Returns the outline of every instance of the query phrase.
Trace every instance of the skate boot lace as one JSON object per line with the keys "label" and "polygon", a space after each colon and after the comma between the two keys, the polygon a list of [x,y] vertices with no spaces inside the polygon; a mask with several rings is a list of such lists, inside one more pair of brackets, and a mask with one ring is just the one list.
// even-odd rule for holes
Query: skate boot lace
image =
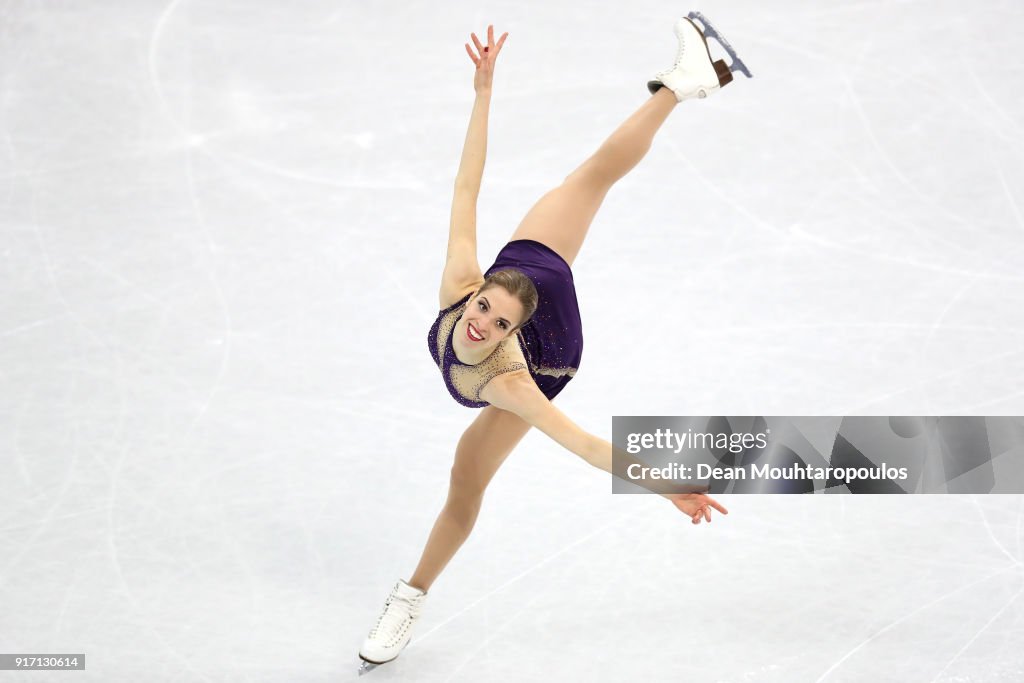
{"label": "skate boot lace", "polygon": [[678,68],[686,49],[686,38],[684,34],[679,40],[679,44],[677,50],[677,58],[674,65],[674,68]]}
{"label": "skate boot lace", "polygon": [[678,41],[676,60],[675,61],[672,68],[663,70],[657,74],[659,77],[667,75],[678,69],[680,64],[686,53],[687,47],[687,36],[683,34],[681,35],[677,35]]}
{"label": "skate boot lace", "polygon": [[402,627],[409,621],[413,620],[417,617],[421,600],[420,598],[409,598],[399,595],[392,595],[386,602],[384,611],[379,618],[377,623],[371,632],[370,637],[374,639],[385,636],[387,640],[391,640],[404,629]]}

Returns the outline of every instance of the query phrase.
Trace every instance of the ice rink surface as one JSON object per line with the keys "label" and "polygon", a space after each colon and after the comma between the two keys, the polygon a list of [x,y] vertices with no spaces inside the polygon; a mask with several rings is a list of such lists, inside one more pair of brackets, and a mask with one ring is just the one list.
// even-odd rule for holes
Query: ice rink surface
{"label": "ice rink surface", "polygon": [[[586,430],[610,439],[612,415],[1023,415],[1024,369],[1024,8],[1017,2],[622,2],[4,2],[0,14],[0,653],[86,653],[86,672],[0,672],[0,681],[354,681],[358,649],[397,577],[409,578],[445,494],[455,444],[476,413],[451,401],[426,350],[426,333],[435,316],[454,178],[473,100],[469,33],[510,32],[497,66],[478,220],[481,267],[486,268],[531,205],[579,164],[648,96],[645,81],[675,60],[674,20],[692,8],[706,13],[754,72],[706,100],[679,104],[642,162],[609,192],[574,268],[586,341],[580,372],[555,403]],[[717,682],[1020,681],[1024,676],[1024,499],[1020,496],[728,496],[730,515],[696,528],[660,497],[610,495],[610,479],[536,431],[527,436],[493,481],[473,535],[434,586],[410,648],[364,681],[713,681]]]}

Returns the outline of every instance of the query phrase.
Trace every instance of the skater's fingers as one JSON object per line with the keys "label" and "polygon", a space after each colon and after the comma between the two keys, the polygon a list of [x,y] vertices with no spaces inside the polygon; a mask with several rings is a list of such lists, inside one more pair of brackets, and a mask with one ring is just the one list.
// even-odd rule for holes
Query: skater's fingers
{"label": "skater's fingers", "polygon": [[482,55],[483,53],[483,46],[480,42],[475,33],[471,33],[472,39],[478,51]]}
{"label": "skater's fingers", "polygon": [[706,495],[702,494],[701,497],[701,505],[709,505],[713,507],[724,514],[728,514],[728,510],[714,499]]}
{"label": "skater's fingers", "polygon": [[710,511],[706,506],[703,510],[703,511],[706,521],[711,522],[711,516]]}
{"label": "skater's fingers", "polygon": [[473,52],[468,43],[466,43],[465,46],[466,50],[470,57],[473,61],[475,65],[479,66],[479,60]]}
{"label": "skater's fingers", "polygon": [[493,25],[488,25],[488,46],[494,46],[494,34]]}
{"label": "skater's fingers", "polygon": [[495,48],[494,53],[495,57],[500,51],[502,46],[505,41],[506,37],[508,36],[508,32],[505,32],[499,40]]}

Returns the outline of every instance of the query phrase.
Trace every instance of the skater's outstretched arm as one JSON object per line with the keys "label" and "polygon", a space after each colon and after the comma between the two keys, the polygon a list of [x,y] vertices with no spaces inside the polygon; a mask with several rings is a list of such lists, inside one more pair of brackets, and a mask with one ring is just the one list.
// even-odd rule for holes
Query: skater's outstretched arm
{"label": "skater's outstretched arm", "polygon": [[476,95],[459,167],[456,176],[445,267],[442,277],[440,304],[444,307],[455,301],[483,278],[477,258],[476,239],[476,206],[481,184],[486,153],[487,125],[495,60],[508,34],[504,34],[495,44],[493,26],[489,26],[487,46],[481,44],[475,34],[471,35],[478,51],[475,55],[467,42],[466,49],[475,65],[474,87]]}
{"label": "skater's outstretched arm", "polygon": [[724,514],[729,514],[726,508],[703,493],[680,493],[680,484],[660,479],[634,480],[627,475],[630,465],[650,466],[625,451],[616,448],[609,442],[585,431],[561,411],[543,394],[527,371],[523,370],[498,376],[488,382],[480,392],[481,398],[494,406],[514,413],[590,464],[623,480],[643,487],[668,499],[681,511],[690,516],[694,524],[711,520],[710,508],[714,508]]}

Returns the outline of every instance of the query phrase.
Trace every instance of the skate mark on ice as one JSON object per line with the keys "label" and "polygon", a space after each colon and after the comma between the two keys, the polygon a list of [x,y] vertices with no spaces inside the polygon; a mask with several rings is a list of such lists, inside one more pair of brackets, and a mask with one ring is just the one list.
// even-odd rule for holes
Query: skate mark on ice
{"label": "skate mark on ice", "polygon": [[1024,396],[1024,388],[1016,391],[991,398],[987,400],[962,406],[963,414],[968,415],[973,414],[977,409],[984,408],[988,408],[1019,397]]}
{"label": "skate mark on ice", "polygon": [[[173,115],[164,96],[157,69],[156,61],[160,40],[166,23],[179,4],[181,0],[172,0],[160,15],[151,35],[147,56],[150,83],[156,96],[160,111],[168,121],[181,134],[187,150],[186,163],[186,176],[188,183],[190,198],[198,224],[205,238],[207,247],[211,255],[219,251],[219,246],[214,243],[210,229],[201,208],[197,193],[193,166],[192,149],[197,148],[204,154],[213,157],[211,153],[204,148],[204,136],[195,134],[187,127],[182,125]],[[187,429],[179,436],[182,441],[188,438],[196,426],[208,410],[213,398],[225,375],[230,348],[231,331],[232,323],[225,293],[216,274],[216,263],[211,263],[207,272],[222,312],[224,327],[221,331],[224,339],[219,368],[202,405]]]}
{"label": "skate mark on ice", "polygon": [[585,542],[615,525],[629,520],[647,511],[638,510],[634,512],[623,515],[602,526],[571,543],[518,574],[482,596],[421,635],[414,644],[412,641],[406,649],[407,650],[422,642],[429,636],[485,600],[494,595],[571,549]]}
{"label": "skate mark on ice", "polygon": [[1021,497],[1018,507],[1018,512],[1015,531],[1015,539],[1017,551],[1017,556],[1021,558],[1024,562],[1024,553],[1022,553],[1021,539],[1022,523],[1022,517],[1024,517],[1024,497]]}
{"label": "skate mark on ice", "polygon": [[916,608],[878,630],[853,648],[829,667],[814,683],[821,683],[844,662],[864,647],[887,631],[928,608],[956,594],[1017,567],[1020,563],[1015,563],[995,572],[950,591]]}
{"label": "skate mark on ice", "polygon": [[947,663],[935,676],[931,683],[935,683],[939,678],[977,639],[980,635],[1014,603],[1024,590],[1024,587],[1022,587],[999,609]]}
{"label": "skate mark on ice", "polygon": [[[980,94],[993,110],[1000,115],[1003,120],[1003,124],[994,124],[986,122],[989,128],[999,137],[1005,141],[1017,144],[1021,144],[1021,129],[1017,122],[1016,118],[1009,115],[1003,106],[998,103],[991,95],[988,88],[979,80],[973,64],[969,66],[968,74]],[[1001,126],[1006,126],[1014,128],[1017,132],[1017,137],[1008,137],[1003,134]]]}
{"label": "skate mark on ice", "polygon": [[[933,197],[926,194],[905,174],[893,160],[890,154],[876,136],[874,126],[868,118],[864,110],[861,98],[857,93],[848,76],[844,73],[841,77],[846,91],[857,115],[869,140],[879,157],[890,170],[894,173],[898,180],[925,204],[937,210],[962,226],[968,228],[972,231],[976,229],[976,222],[953,211]],[[943,238],[936,230],[920,237],[940,242],[954,249],[961,249],[962,245]]]}
{"label": "skate mark on ice", "polygon": [[1014,556],[995,536],[984,512],[984,510],[978,501],[977,494],[969,496],[971,503],[976,507],[984,525],[986,531],[993,542],[1009,559],[1018,565],[1022,565],[1022,558]]}
{"label": "skate mark on ice", "polygon": [[1000,164],[995,164],[999,179],[1010,206],[1016,219],[1018,227],[1024,232],[1024,218],[1021,213],[1018,205],[1006,180],[1004,171]]}
{"label": "skate mark on ice", "polygon": [[919,381],[897,389],[879,394],[874,397],[843,410],[839,414],[848,415],[856,415],[869,406],[885,399],[917,389],[937,382],[942,379],[964,373],[982,366],[1011,357],[1021,355],[1024,351],[1019,348],[999,354],[985,357],[980,360],[934,375],[925,378]]}
{"label": "skate mark on ice", "polygon": [[[925,339],[921,353],[916,355],[915,362],[915,367],[925,370],[922,366],[927,361],[930,348],[937,332],[941,329],[950,329],[941,327],[943,321],[956,303],[962,298],[965,293],[976,285],[978,278],[976,277],[966,282],[946,303],[934,320]],[[930,400],[932,395],[928,394],[925,398],[923,414],[932,414]]]}
{"label": "skate mark on ice", "polygon": [[[179,437],[183,442],[190,437],[194,429],[209,409],[215,394],[220,387],[225,376],[231,348],[232,322],[227,299],[216,272],[216,262],[211,260],[207,273],[214,290],[222,312],[223,327],[219,332],[224,341],[221,347],[220,362],[215,376],[197,413],[188,427]],[[209,226],[201,207],[196,190],[192,152],[188,150],[186,156],[186,173],[191,201],[197,221],[206,239],[207,248],[212,257],[221,249],[213,241]]]}
{"label": "skate mark on ice", "polygon": [[713,182],[694,164],[687,157],[671,139],[665,139],[664,144],[678,160],[687,165],[691,170],[703,183],[706,187],[717,195],[724,205],[728,206],[752,223],[780,236],[786,236],[786,231],[759,217],[745,208],[737,201],[737,197]]}
{"label": "skate mark on ice", "polygon": [[497,628],[489,629],[490,634],[479,646],[466,656],[463,660],[451,673],[444,681],[444,683],[449,683],[454,680],[455,676],[470,662],[474,660],[479,653],[486,648],[489,643],[504,629],[504,627],[516,619],[524,612],[531,608],[538,599],[537,595],[526,602],[522,607],[509,617],[501,621]]}

